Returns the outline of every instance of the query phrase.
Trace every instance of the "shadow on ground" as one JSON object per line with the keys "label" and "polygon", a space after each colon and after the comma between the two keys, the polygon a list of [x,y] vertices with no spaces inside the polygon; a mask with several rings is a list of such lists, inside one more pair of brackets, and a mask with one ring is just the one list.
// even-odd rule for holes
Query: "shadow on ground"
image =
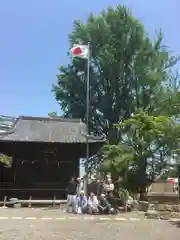
{"label": "shadow on ground", "polygon": [[180,221],[171,221],[171,224],[179,228],[180,228]]}

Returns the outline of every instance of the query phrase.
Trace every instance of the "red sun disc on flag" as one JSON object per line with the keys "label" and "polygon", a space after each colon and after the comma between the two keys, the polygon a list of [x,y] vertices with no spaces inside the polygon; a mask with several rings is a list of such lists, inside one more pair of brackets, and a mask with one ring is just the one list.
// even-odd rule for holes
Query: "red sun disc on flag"
{"label": "red sun disc on flag", "polygon": [[172,178],[170,178],[169,181],[169,183],[173,185],[174,183],[175,185],[175,180]]}
{"label": "red sun disc on flag", "polygon": [[82,54],[82,51],[80,47],[77,47],[73,49],[73,53],[74,55],[78,55]]}

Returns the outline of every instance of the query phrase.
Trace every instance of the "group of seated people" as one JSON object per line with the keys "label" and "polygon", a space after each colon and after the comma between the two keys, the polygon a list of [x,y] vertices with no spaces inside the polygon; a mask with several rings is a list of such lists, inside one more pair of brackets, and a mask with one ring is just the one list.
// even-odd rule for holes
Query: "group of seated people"
{"label": "group of seated people", "polygon": [[79,214],[87,214],[85,213],[92,214],[99,214],[97,213],[104,214],[112,214],[115,212],[114,209],[108,200],[108,199],[105,194],[102,193],[99,197],[99,200],[97,197],[92,191],[88,197],[87,198],[83,191],[81,191],[78,197],[78,194],[77,197],[77,208],[76,212]]}
{"label": "group of seated people", "polygon": [[91,189],[92,191],[86,196],[84,191],[83,190],[80,179],[75,180],[73,177],[68,186],[67,205],[67,212],[71,212],[79,214],[113,214],[117,212],[117,208],[116,208],[115,204],[112,204],[112,198],[110,193],[114,190],[114,187],[110,179],[106,185],[106,189],[109,183],[109,187],[110,185],[109,191],[104,191],[105,184],[101,182],[101,183],[97,182],[96,186],[100,186],[102,188],[101,189],[98,195],[95,189]]}

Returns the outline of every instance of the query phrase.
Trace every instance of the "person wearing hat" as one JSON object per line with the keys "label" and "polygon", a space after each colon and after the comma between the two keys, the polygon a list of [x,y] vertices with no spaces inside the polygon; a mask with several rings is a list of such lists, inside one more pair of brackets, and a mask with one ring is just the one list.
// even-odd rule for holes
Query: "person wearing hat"
{"label": "person wearing hat", "polygon": [[98,200],[94,193],[92,192],[91,192],[89,197],[88,200],[88,210],[89,214],[97,214],[98,212]]}
{"label": "person wearing hat", "polygon": [[78,193],[77,195],[77,213],[81,214],[82,213],[87,213],[87,201],[88,203],[87,198],[85,195],[85,194],[83,190],[81,190],[79,195]]}
{"label": "person wearing hat", "polygon": [[79,195],[82,190],[83,192],[83,186],[84,188],[83,183],[83,181],[81,177],[78,177],[76,181],[77,181],[77,195]]}
{"label": "person wearing hat", "polygon": [[101,194],[100,197],[98,206],[100,214],[101,213],[106,214],[110,214],[114,212],[114,208],[112,208],[111,204],[110,204],[105,195],[106,194]]}

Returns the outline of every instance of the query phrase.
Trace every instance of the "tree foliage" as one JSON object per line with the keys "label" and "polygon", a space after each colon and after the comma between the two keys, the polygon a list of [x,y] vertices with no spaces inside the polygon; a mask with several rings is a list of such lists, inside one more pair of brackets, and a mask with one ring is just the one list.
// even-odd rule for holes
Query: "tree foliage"
{"label": "tree foliage", "polygon": [[0,163],[2,163],[8,166],[9,167],[11,167],[12,163],[12,158],[4,154],[0,153]]}
{"label": "tree foliage", "polygon": [[[154,114],[162,111],[161,106],[163,100],[170,98],[173,105],[173,101],[166,88],[165,84],[169,77],[168,70],[177,62],[178,58],[169,54],[166,48],[162,46],[163,35],[162,32],[157,33],[156,39],[152,42],[146,33],[143,26],[138,20],[134,18],[129,10],[123,6],[119,5],[114,9],[110,7],[98,16],[90,14],[86,24],[75,20],[73,31],[69,36],[70,47],[79,40],[84,44],[90,42],[91,46],[90,90],[90,123],[91,131],[97,134],[104,135],[112,143],[117,143],[121,134],[112,126],[116,123],[127,119],[140,108]],[[86,84],[87,64],[85,60],[79,59],[75,59],[67,66],[62,66],[59,68],[60,72],[57,76],[57,84],[53,86],[53,92],[63,111],[65,116],[85,120],[86,116]],[[162,98],[159,99],[160,94]]]}
{"label": "tree foliage", "polygon": [[57,117],[58,116],[57,112],[49,112],[48,115],[50,117]]}
{"label": "tree foliage", "polygon": [[[131,12],[124,6],[119,5],[114,9],[110,7],[98,16],[90,14],[86,23],[79,21],[75,21],[73,30],[69,37],[69,43],[70,47],[79,41],[83,44],[90,42],[91,50],[90,77],[90,130],[95,134],[104,135],[108,141],[109,145],[104,146],[97,155],[95,161],[98,162],[104,161],[101,166],[104,171],[110,171],[116,180],[120,174],[123,178],[126,185],[130,183],[134,190],[138,188],[142,193],[150,181],[166,167],[173,151],[178,147],[180,130],[175,120],[179,115],[180,109],[180,94],[177,87],[174,83],[178,80],[179,75],[174,75],[172,69],[180,58],[170,54],[167,47],[163,46],[163,34],[161,31],[157,32],[156,38],[152,41],[146,32],[142,23],[132,16]],[[67,66],[61,66],[59,69],[60,73],[57,76],[57,81],[52,90],[66,117],[81,118],[84,122],[86,119],[86,87],[87,65],[86,60],[76,58],[71,60]]]}
{"label": "tree foliage", "polygon": [[117,145],[110,145],[104,146],[103,166],[106,170],[111,172],[117,178],[119,175],[123,177],[125,182],[126,186],[131,188],[131,190],[141,190],[141,192],[145,192],[145,188],[148,186],[149,182],[153,181],[160,172],[170,164],[170,160],[173,149],[175,152],[179,145],[180,141],[180,126],[175,121],[170,118],[166,116],[151,116],[143,112],[140,112],[122,123],[116,124],[115,128],[117,128],[122,132],[124,132],[124,135],[122,143]]}

